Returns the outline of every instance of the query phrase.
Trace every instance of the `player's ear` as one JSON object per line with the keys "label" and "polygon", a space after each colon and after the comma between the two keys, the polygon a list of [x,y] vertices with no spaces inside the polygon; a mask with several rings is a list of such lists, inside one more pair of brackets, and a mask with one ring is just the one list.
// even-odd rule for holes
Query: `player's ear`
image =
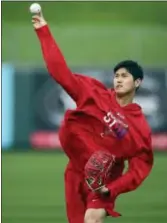
{"label": "player's ear", "polygon": [[135,86],[137,89],[140,85],[142,81],[142,80],[138,78],[138,79],[135,80]]}

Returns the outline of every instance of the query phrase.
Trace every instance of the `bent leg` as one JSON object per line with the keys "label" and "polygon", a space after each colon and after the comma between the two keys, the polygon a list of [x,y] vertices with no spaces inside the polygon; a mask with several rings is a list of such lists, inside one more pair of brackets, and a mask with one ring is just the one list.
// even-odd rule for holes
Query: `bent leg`
{"label": "bent leg", "polygon": [[66,205],[66,209],[68,220],[69,223],[84,223],[84,216],[86,208],[86,206],[80,190],[80,179],[77,173],[76,173],[67,167],[66,171],[65,172],[65,191]]}
{"label": "bent leg", "polygon": [[[120,213],[116,212],[114,209],[115,204],[115,200],[112,199],[108,197],[109,198],[106,198],[102,197],[95,193],[91,192],[90,191],[87,197],[87,209],[85,217],[85,223],[93,223],[103,223],[104,220],[106,216],[118,217],[121,216]],[[93,220],[89,220],[92,219],[94,219]]]}

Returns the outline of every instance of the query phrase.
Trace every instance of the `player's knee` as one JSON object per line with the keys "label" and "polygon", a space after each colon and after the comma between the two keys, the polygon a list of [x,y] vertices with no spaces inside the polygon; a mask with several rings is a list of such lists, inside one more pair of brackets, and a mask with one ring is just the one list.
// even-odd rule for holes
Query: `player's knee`
{"label": "player's knee", "polygon": [[106,214],[104,209],[88,209],[85,214],[84,223],[103,223],[104,217],[105,219]]}

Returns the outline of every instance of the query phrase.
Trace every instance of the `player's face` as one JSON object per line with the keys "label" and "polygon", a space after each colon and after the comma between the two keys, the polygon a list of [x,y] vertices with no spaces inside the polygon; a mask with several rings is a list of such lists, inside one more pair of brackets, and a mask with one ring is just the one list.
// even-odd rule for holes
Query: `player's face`
{"label": "player's face", "polygon": [[140,80],[138,79],[134,81],[133,77],[125,68],[121,68],[118,70],[117,71],[114,76],[114,86],[115,92],[119,95],[124,95],[134,92],[136,88],[140,85]]}

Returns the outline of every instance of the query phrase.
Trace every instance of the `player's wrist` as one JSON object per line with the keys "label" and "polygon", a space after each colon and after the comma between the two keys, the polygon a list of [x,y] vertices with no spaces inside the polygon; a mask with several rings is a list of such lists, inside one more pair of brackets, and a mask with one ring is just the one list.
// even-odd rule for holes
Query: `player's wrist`
{"label": "player's wrist", "polygon": [[35,31],[36,30],[40,30],[47,26],[47,22],[43,22],[40,26],[34,26]]}

